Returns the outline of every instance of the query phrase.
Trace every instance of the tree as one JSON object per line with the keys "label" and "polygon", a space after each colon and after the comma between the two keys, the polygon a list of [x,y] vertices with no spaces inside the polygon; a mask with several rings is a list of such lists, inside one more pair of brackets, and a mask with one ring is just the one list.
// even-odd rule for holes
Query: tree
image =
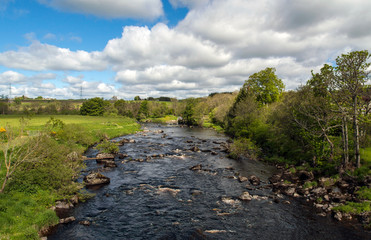
{"label": "tree", "polygon": [[297,125],[304,130],[300,133],[307,137],[312,143],[315,154],[314,160],[315,159],[329,156],[325,151],[325,142],[329,143],[330,151],[329,161],[332,161],[334,157],[334,144],[330,135],[332,130],[340,126],[334,123],[334,119],[336,119],[335,112],[332,110],[330,102],[327,95],[321,95],[317,94],[312,86],[307,84],[306,86],[300,88],[296,94],[301,98],[296,98],[296,103],[292,107],[292,118]]}
{"label": "tree", "polygon": [[250,76],[243,86],[243,88],[255,95],[256,101],[263,105],[272,103],[278,100],[285,87],[281,79],[278,78],[275,73],[275,68],[267,68],[263,70]]}
{"label": "tree", "polygon": [[141,103],[137,117],[138,120],[147,118],[149,115],[149,110],[148,101],[146,100]]}
{"label": "tree", "polygon": [[134,101],[140,101],[141,100],[140,96],[135,96],[134,99]]}
{"label": "tree", "polygon": [[358,169],[360,166],[360,146],[359,121],[358,116],[360,112],[359,102],[362,95],[365,84],[369,78],[369,73],[367,70],[370,65],[367,61],[371,56],[366,49],[363,51],[357,51],[351,52],[347,54],[343,54],[336,59],[336,66],[335,70],[336,74],[336,84],[345,96],[348,102],[351,107],[351,113],[353,125],[354,137],[354,145],[355,159]]}
{"label": "tree", "polygon": [[342,55],[336,58],[336,66],[334,67],[325,64],[320,73],[314,74],[312,72],[312,78],[308,83],[313,86],[317,94],[329,95],[331,100],[337,108],[337,113],[341,116],[342,122],[343,155],[344,153],[343,166],[346,167],[349,161],[348,140],[348,119],[351,118],[353,125],[353,136],[355,161],[358,167],[360,167],[360,141],[359,120],[359,116],[363,109],[362,102],[363,96],[366,90],[365,85],[370,73],[367,70],[370,65],[367,61],[370,55],[367,50],[363,51],[357,51]]}
{"label": "tree", "polygon": [[189,126],[193,125],[197,125],[197,122],[195,118],[195,113],[196,99],[192,98],[190,98],[186,100],[186,105],[185,109],[182,113],[183,122]]}
{"label": "tree", "polygon": [[109,105],[110,103],[107,101],[103,100],[103,98],[96,97],[88,100],[85,102],[83,104],[80,109],[80,113],[81,115],[98,116],[102,116],[104,112],[105,107]]}

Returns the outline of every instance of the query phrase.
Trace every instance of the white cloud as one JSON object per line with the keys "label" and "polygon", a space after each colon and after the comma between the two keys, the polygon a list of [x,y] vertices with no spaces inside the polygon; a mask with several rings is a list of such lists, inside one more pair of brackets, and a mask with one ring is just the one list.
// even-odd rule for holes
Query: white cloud
{"label": "white cloud", "polygon": [[[371,32],[366,30],[371,24],[371,0],[347,0],[331,1],[309,0],[248,0],[169,0],[173,7],[187,7],[189,11],[185,19],[172,29],[162,23],[157,23],[152,27],[124,26],[121,37],[109,40],[102,51],[88,52],[71,50],[38,42],[35,35],[29,34],[30,46],[0,53],[0,64],[9,68],[37,71],[74,71],[63,79],[65,87],[56,87],[49,94],[69,93],[65,96],[79,96],[82,85],[85,96],[93,97],[98,96],[108,98],[114,95],[130,99],[136,95],[155,97],[165,95],[180,98],[192,96],[204,96],[212,92],[225,91],[233,91],[239,88],[250,75],[268,67],[275,67],[277,75],[284,81],[287,89],[293,89],[309,80],[311,70],[317,70],[325,63],[332,60],[343,53],[355,50],[371,49]],[[77,0],[60,1],[54,0],[43,3],[65,11],[70,11],[70,6],[75,6],[75,11],[113,18],[116,12],[109,16],[105,9],[96,14],[98,1]],[[108,69],[114,71],[114,76],[110,76],[100,82],[92,81],[78,72],[83,71],[103,71]],[[114,4],[137,4],[139,9],[145,1],[113,1],[105,1],[107,8],[116,6],[119,12],[120,6]],[[20,82],[26,77],[13,72],[7,74]],[[117,84],[122,85],[121,89],[117,89]],[[43,78],[38,75],[39,83]],[[4,72],[0,77],[4,79]],[[51,80],[57,76],[50,76]]]}
{"label": "white cloud", "polygon": [[0,64],[10,68],[14,68],[37,71],[52,70],[71,70],[75,71],[94,70],[104,70],[107,65],[103,60],[100,52],[88,52],[80,50],[76,51],[72,51],[66,48],[61,48],[51,45],[41,43],[37,41],[33,41],[33,43],[28,47],[19,48],[18,51],[9,51],[0,53]]}
{"label": "white cloud", "polygon": [[190,34],[186,34],[169,28],[160,22],[151,29],[144,27],[125,27],[121,38],[113,39],[109,41],[103,52],[114,65],[115,69],[128,68],[143,68],[158,65],[179,65],[191,68],[208,67],[215,67],[224,65],[231,59],[231,55],[216,45],[206,40],[199,39]]}
{"label": "white cloud", "polygon": [[5,84],[22,83],[24,83],[26,80],[26,76],[17,72],[11,71],[5,71],[7,72],[0,73],[0,83]]}
{"label": "white cloud", "polygon": [[133,18],[148,19],[152,20],[157,18],[163,15],[162,3],[161,0],[134,0],[136,1],[128,0],[103,0],[105,1],[99,0],[37,0],[41,3],[47,5],[56,9],[69,12],[80,13],[88,14],[106,18]]}

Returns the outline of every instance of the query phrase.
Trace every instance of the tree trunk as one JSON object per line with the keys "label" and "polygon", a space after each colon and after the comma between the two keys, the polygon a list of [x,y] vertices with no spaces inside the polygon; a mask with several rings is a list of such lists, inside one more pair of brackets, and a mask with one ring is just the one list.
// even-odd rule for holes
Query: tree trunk
{"label": "tree trunk", "polygon": [[346,168],[348,167],[349,162],[349,158],[348,141],[348,132],[346,116],[344,115],[343,114],[342,121],[342,131],[343,149],[343,167]]}
{"label": "tree trunk", "polygon": [[357,97],[353,97],[353,117],[354,135],[354,145],[355,157],[355,161],[358,169],[361,165],[360,159],[359,134],[359,128],[357,116]]}

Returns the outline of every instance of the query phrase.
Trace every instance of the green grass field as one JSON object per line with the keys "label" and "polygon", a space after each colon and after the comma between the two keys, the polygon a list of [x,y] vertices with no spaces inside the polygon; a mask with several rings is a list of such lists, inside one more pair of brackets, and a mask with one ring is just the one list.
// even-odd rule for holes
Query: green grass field
{"label": "green grass field", "polygon": [[74,125],[83,127],[84,131],[88,131],[87,134],[98,132],[98,131],[103,132],[111,138],[132,133],[140,129],[140,125],[131,119],[123,117],[106,117],[92,116],[70,115],[57,115],[53,116],[49,115],[37,115],[30,118],[24,115],[0,115],[0,127],[13,129],[16,133],[21,131],[21,127],[22,125],[20,119],[25,119],[23,126],[24,128],[23,130],[25,135],[32,135],[33,132],[43,130],[44,126],[50,120],[50,116],[60,120],[67,125]]}

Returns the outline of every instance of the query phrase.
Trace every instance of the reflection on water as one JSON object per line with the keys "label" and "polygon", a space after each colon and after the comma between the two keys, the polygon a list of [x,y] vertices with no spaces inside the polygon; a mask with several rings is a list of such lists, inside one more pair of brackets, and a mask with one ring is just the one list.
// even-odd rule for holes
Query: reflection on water
{"label": "reflection on water", "polygon": [[[125,160],[116,159],[118,168],[102,171],[103,174],[111,178],[111,183],[99,189],[91,190],[96,196],[75,208],[71,213],[78,220],[69,224],[60,226],[55,234],[47,239],[367,239],[367,234],[344,225],[335,224],[331,218],[318,217],[292,199],[283,198],[277,203],[273,201],[273,194],[269,188],[265,188],[274,169],[260,162],[250,161],[239,162],[228,158],[224,152],[227,138],[223,135],[210,130],[184,128],[167,126],[147,125],[149,131],[125,137],[136,140],[136,143],[128,143],[120,147],[120,152],[130,155]],[[253,174],[261,178],[262,184],[259,188],[250,187],[246,189],[247,182],[239,182],[237,176],[249,176]],[[246,202],[237,199],[246,190],[256,198]],[[103,167],[93,161],[88,161],[86,173]],[[97,152],[91,148],[87,153],[87,157],[94,157]],[[189,169],[199,164],[203,165],[199,171],[193,171]],[[82,221],[88,221],[92,224],[88,227],[78,223]],[[195,146],[201,150],[197,152],[189,150]],[[131,159],[139,161],[127,161]]]}

